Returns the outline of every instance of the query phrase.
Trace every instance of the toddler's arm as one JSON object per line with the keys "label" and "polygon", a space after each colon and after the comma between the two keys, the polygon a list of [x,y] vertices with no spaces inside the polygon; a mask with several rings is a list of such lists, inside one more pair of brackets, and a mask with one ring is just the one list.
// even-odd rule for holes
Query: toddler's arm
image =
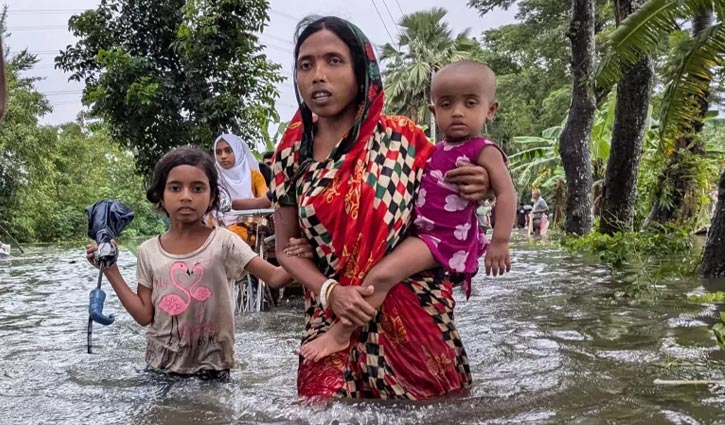
{"label": "toddler's arm", "polygon": [[495,221],[491,243],[486,254],[486,273],[495,275],[510,271],[511,267],[509,249],[509,241],[516,214],[516,198],[514,186],[500,150],[493,147],[484,147],[479,154],[477,160],[478,164],[486,168],[489,174],[491,186],[496,196]]}

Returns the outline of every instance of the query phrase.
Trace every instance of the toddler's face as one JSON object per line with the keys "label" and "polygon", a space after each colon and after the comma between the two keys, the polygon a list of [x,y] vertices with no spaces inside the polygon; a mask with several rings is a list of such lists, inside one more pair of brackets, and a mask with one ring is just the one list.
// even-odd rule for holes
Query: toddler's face
{"label": "toddler's face", "polygon": [[437,80],[432,109],[436,117],[436,123],[446,136],[446,140],[454,142],[461,141],[480,136],[485,122],[493,118],[498,107],[497,103],[486,90],[485,79],[478,74],[461,70],[446,73]]}

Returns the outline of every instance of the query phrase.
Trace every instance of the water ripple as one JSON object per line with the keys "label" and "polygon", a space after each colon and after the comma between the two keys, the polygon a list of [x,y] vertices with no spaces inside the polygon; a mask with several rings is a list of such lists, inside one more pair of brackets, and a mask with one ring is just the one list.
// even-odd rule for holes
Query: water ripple
{"label": "water ripple", "polygon": [[[725,355],[718,349],[709,327],[719,318],[717,306],[690,304],[684,295],[689,292],[702,293],[699,281],[666,282],[656,303],[621,303],[609,298],[616,283],[607,269],[566,254],[545,241],[529,242],[521,239],[512,247],[514,271],[502,277],[476,276],[473,296],[468,300],[457,294],[456,318],[466,347],[475,383],[466,397],[422,402],[339,402],[310,405],[296,399],[297,349],[302,330],[302,302],[295,297],[273,312],[240,317],[237,321],[236,353],[238,361],[230,382],[223,384],[163,377],[144,370],[145,333],[124,311],[110,289],[104,310],[119,317],[110,327],[94,326],[94,355],[84,352],[88,294],[95,284],[96,272],[82,260],[82,250],[52,247],[31,247],[26,254],[0,262],[0,410],[4,411],[3,424],[44,423],[94,423],[190,424],[194,423],[281,424],[398,424],[641,423],[694,424],[724,422],[725,390],[719,385],[661,387],[653,384],[655,379],[724,380]],[[135,277],[135,258],[124,251],[118,260],[123,275],[131,282]]]}

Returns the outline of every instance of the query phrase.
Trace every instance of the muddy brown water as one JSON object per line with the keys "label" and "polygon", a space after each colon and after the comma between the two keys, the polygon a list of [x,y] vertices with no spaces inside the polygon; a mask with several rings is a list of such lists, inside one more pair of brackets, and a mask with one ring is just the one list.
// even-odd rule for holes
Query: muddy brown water
{"label": "muddy brown water", "polygon": [[[456,317],[469,357],[475,383],[468,397],[421,402],[342,402],[311,406],[297,401],[295,385],[297,358],[293,353],[302,333],[302,303],[299,297],[290,298],[274,311],[238,317],[236,351],[238,362],[229,384],[165,378],[144,371],[145,332],[123,310],[107,283],[105,313],[115,312],[118,320],[108,327],[94,326],[94,355],[85,353],[88,293],[95,284],[96,271],[84,262],[82,248],[29,247],[24,254],[0,261],[0,424],[191,424],[196,423],[215,424],[369,424],[648,423],[696,424],[725,423],[725,384],[669,386],[655,385],[655,379],[725,381],[725,353],[720,351],[709,328],[718,320],[718,306],[688,303],[686,293],[705,291],[698,279],[663,282],[656,302],[612,302],[613,278],[606,268],[565,253],[551,243],[528,241],[520,234],[512,247],[514,270],[502,278],[476,278],[472,299],[457,298]],[[129,282],[135,277],[135,257],[123,251],[118,263]]]}

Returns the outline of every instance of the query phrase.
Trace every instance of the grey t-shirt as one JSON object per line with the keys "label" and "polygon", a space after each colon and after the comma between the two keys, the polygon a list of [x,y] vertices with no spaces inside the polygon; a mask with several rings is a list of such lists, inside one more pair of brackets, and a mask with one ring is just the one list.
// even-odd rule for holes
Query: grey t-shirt
{"label": "grey t-shirt", "polygon": [[532,210],[532,212],[541,212],[546,211],[548,210],[548,206],[546,202],[543,197],[540,197],[534,204]]}
{"label": "grey t-shirt", "polygon": [[199,249],[188,254],[178,255],[167,252],[162,248],[159,237],[146,241],[139,247],[137,273],[138,283],[151,289],[154,312],[153,322],[147,327],[147,342],[146,361],[151,367],[177,373],[193,373],[203,370],[222,370],[234,367],[234,327],[233,288],[234,282],[244,276],[246,264],[256,256],[252,249],[239,237],[227,229],[216,227]]}

